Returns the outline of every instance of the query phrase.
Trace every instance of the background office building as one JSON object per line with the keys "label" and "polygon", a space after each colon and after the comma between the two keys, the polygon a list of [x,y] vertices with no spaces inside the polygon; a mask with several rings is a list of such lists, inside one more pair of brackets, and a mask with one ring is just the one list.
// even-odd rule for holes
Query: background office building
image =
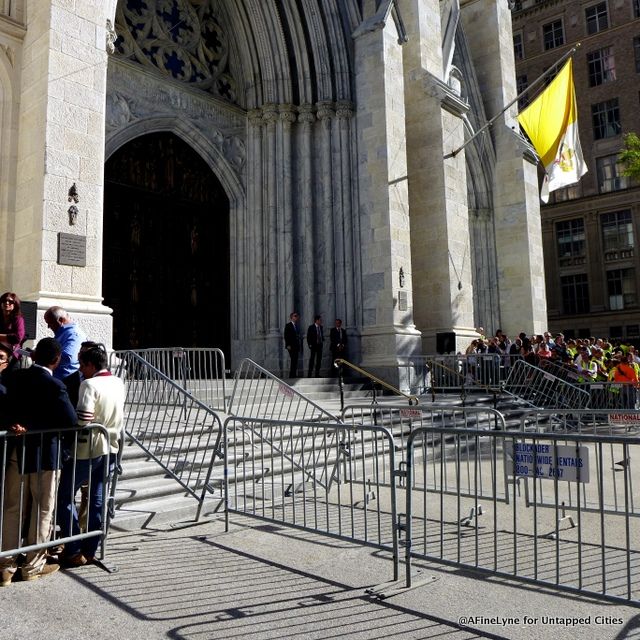
{"label": "background office building", "polygon": [[[512,3],[513,35],[518,90],[523,90],[574,45],[582,43],[573,58],[581,143],[589,171],[578,184],[552,193],[549,204],[541,208],[549,322],[550,329],[574,336],[602,335],[637,339],[640,335],[639,295],[637,277],[640,265],[636,246],[639,232],[640,190],[638,185],[622,175],[617,159],[626,132],[640,132],[640,0],[615,0],[592,2],[581,0],[526,0]],[[521,109],[533,96],[526,96],[520,103]]]}

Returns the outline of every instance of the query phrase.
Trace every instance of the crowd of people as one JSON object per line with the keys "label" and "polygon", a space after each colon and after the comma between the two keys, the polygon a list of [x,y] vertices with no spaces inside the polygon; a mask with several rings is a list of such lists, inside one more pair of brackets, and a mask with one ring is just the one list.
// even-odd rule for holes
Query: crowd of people
{"label": "crowd of people", "polygon": [[[63,308],[55,305],[46,311],[44,319],[54,336],[41,339],[30,354],[33,364],[27,368],[19,364],[26,354],[21,348],[25,340],[25,330],[18,296],[11,291],[0,296],[2,321],[0,325],[0,431],[7,431],[8,437],[0,437],[0,503],[3,509],[0,550],[12,550],[27,546],[38,546],[27,553],[0,558],[0,585],[8,587],[17,576],[29,581],[55,573],[61,566],[78,567],[95,561],[100,536],[74,537],[83,532],[101,531],[106,487],[104,481],[114,470],[124,410],[125,391],[123,382],[109,372],[105,345],[88,340],[82,331]],[[86,516],[79,515],[78,492],[84,499]],[[53,546],[56,540],[67,538],[66,544]],[[86,425],[101,424],[105,430]]]}
{"label": "crowd of people", "polygon": [[498,328],[494,336],[486,338],[481,327],[477,331],[481,336],[471,342],[465,352],[466,355],[483,354],[491,354],[501,357],[507,367],[516,359],[521,358],[533,365],[542,366],[547,362],[554,363],[573,373],[576,382],[606,382],[629,383],[635,386],[640,385],[640,356],[635,346],[628,341],[603,339],[596,337],[568,339],[560,332],[554,336],[549,332],[530,336],[523,332],[512,340]]}

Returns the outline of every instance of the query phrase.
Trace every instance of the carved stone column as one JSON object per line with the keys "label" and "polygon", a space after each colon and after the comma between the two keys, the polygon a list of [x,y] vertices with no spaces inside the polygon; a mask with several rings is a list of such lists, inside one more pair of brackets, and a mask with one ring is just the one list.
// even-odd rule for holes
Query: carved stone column
{"label": "carved stone column", "polygon": [[278,321],[278,253],[277,237],[278,231],[277,204],[276,161],[277,146],[276,141],[276,124],[279,118],[276,105],[268,104],[263,107],[263,119],[266,124],[264,145],[265,153],[266,184],[263,185],[264,209],[266,208],[264,234],[267,240],[266,245],[267,252],[265,262],[266,274],[265,289],[268,295],[268,302],[266,306],[268,335],[279,334]]}
{"label": "carved stone column", "polygon": [[296,114],[292,105],[280,105],[281,139],[281,146],[279,180],[279,214],[282,219],[279,236],[280,247],[279,252],[279,281],[281,285],[280,297],[279,301],[281,324],[286,322],[294,302],[295,296],[298,265],[294,264],[293,239],[293,193],[292,170],[292,126],[296,119]]}
{"label": "carved stone column", "polygon": [[321,163],[321,170],[320,174],[322,195],[320,209],[316,213],[313,238],[315,243],[316,269],[315,313],[325,312],[329,313],[333,306],[335,286],[334,239],[334,216],[332,152],[332,126],[335,113],[332,102],[323,101],[317,104],[317,115],[321,125],[321,139],[320,143]]}
{"label": "carved stone column", "polygon": [[265,250],[263,230],[266,226],[263,214],[262,143],[263,114],[261,109],[252,109],[248,114],[249,125],[247,147],[248,156],[247,173],[248,196],[247,201],[247,224],[244,231],[248,238],[248,246],[252,249],[247,252],[246,279],[248,285],[246,294],[248,311],[246,316],[248,319],[247,336],[263,336],[266,330],[264,309],[265,305],[264,297],[265,269]]}
{"label": "carved stone column", "polygon": [[314,207],[312,174],[313,168],[313,157],[309,151],[312,147],[312,141],[313,125],[316,120],[314,107],[310,103],[299,106],[298,120],[301,128],[300,143],[300,149],[298,160],[300,171],[299,179],[300,187],[300,206],[297,212],[296,221],[296,235],[298,239],[299,253],[299,259],[296,268],[299,275],[298,296],[294,303],[304,317],[313,313],[314,303],[314,256],[313,233]]}
{"label": "carved stone column", "polygon": [[354,256],[353,236],[355,223],[352,210],[351,143],[351,121],[353,117],[353,105],[346,101],[336,103],[336,113],[338,121],[338,147],[340,163],[340,174],[338,184],[340,198],[337,209],[337,215],[335,239],[336,245],[336,262],[338,266],[338,272],[336,280],[336,316],[343,318],[345,327],[349,328],[358,325],[355,315],[355,301],[354,282],[357,271]]}

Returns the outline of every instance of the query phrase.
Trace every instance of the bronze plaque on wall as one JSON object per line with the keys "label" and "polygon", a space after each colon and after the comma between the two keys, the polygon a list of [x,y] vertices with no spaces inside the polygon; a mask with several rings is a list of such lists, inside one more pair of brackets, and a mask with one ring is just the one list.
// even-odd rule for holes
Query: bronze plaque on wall
{"label": "bronze plaque on wall", "polygon": [[86,267],[86,236],[59,232],[58,235],[58,256],[57,263],[63,265]]}

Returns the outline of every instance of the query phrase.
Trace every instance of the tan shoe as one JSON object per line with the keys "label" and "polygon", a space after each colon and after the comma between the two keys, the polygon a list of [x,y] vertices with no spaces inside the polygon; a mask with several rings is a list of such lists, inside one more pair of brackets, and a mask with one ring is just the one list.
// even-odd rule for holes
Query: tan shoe
{"label": "tan shoe", "polygon": [[80,552],[79,552],[69,556],[62,556],[60,559],[61,564],[65,567],[69,568],[73,568],[83,566],[87,564],[87,560],[84,555]]}
{"label": "tan shoe", "polygon": [[5,569],[1,571],[1,577],[0,586],[6,587],[10,585],[15,574],[15,571],[7,570],[9,569]]}
{"label": "tan shoe", "polygon": [[45,576],[49,575],[58,571],[60,567],[58,564],[45,564],[40,572],[33,574],[27,575],[23,574],[23,581],[32,581]]}

